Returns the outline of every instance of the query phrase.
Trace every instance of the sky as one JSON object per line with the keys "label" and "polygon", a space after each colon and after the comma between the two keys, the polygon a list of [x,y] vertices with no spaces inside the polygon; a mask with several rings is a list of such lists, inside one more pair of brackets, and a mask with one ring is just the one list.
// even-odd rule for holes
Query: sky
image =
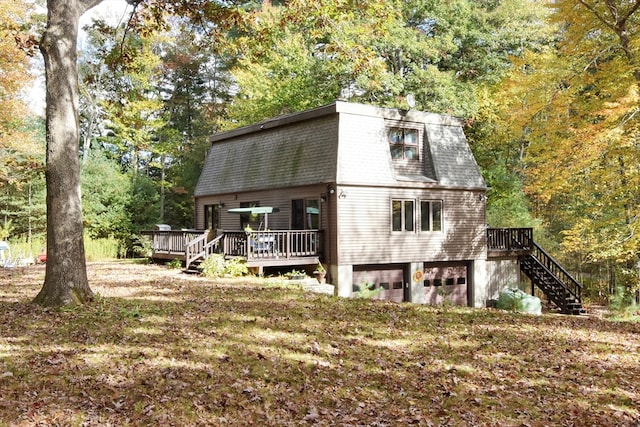
{"label": "sky", "polygon": [[[132,10],[125,0],[104,0],[99,5],[91,9],[80,18],[80,32],[78,42],[78,48],[81,49],[85,38],[85,34],[82,30],[83,26],[89,25],[94,18],[99,18],[105,20],[108,24],[116,25],[124,19],[128,17],[127,13]],[[37,115],[44,116],[45,104],[45,88],[44,67],[41,55],[37,55],[32,66],[32,73],[36,78],[31,87],[26,90],[24,95],[28,103],[30,110]]]}

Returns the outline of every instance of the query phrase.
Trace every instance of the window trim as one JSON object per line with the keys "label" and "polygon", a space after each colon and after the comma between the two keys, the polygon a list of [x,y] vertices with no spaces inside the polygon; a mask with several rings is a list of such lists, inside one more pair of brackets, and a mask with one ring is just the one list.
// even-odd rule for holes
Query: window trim
{"label": "window trim", "polygon": [[[444,204],[443,200],[439,199],[420,199],[419,202],[420,216],[419,214],[420,222],[420,232],[429,233],[440,233],[444,232]],[[439,204],[439,229],[434,229],[434,204]],[[429,208],[428,217],[428,227],[424,228],[423,218],[424,220],[423,210],[424,204],[428,204]]]}
{"label": "window trim", "polygon": [[[421,132],[417,129],[412,127],[392,126],[387,127],[387,139],[392,160],[416,161],[420,161],[420,148]],[[401,142],[396,142],[392,139],[392,135],[397,132],[401,132]],[[407,143],[407,134],[411,134],[415,135],[415,141],[412,143]],[[415,150],[415,157],[407,157],[406,153],[410,150]],[[394,156],[394,148],[399,149],[401,154],[400,156]]]}
{"label": "window trim", "polygon": [[[408,198],[391,198],[390,209],[391,218],[390,219],[390,227],[392,233],[403,233],[407,232],[412,233],[416,233],[416,200]],[[395,229],[396,218],[394,208],[395,203],[400,203],[400,229]],[[411,205],[411,215],[407,216],[406,206],[410,203]],[[411,228],[407,230],[407,219],[411,218]]]}

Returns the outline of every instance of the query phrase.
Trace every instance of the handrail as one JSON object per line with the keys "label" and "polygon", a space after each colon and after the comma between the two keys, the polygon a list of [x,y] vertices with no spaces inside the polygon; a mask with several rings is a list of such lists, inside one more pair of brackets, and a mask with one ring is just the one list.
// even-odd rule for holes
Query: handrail
{"label": "handrail", "polygon": [[207,243],[208,233],[205,233],[198,237],[187,242],[185,246],[185,268],[189,269],[191,263],[200,258],[206,258],[213,253],[216,246],[223,237],[221,234]]}
{"label": "handrail", "polygon": [[487,245],[489,250],[502,251],[531,250],[533,241],[533,228],[487,228]]}
{"label": "handrail", "polygon": [[185,266],[188,270],[191,264],[191,263],[197,259],[200,253],[202,253],[202,248],[206,242],[207,234],[203,232],[203,234],[192,240],[187,242],[185,246]]}
{"label": "handrail", "polygon": [[537,243],[533,242],[534,246],[534,251],[533,255],[551,274],[555,276],[562,285],[569,293],[573,297],[578,301],[582,301],[581,295],[583,286],[568,272],[550,255],[542,248]]}
{"label": "handrail", "polygon": [[180,255],[185,253],[185,249],[187,242],[207,232],[202,230],[155,230],[142,233],[151,237],[153,250],[155,253],[172,254]]}

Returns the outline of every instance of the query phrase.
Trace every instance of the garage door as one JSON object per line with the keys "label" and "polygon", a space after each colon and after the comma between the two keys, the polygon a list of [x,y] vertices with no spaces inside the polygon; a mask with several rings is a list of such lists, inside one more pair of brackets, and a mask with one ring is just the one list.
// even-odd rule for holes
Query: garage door
{"label": "garage door", "polygon": [[468,270],[466,261],[456,263],[424,263],[424,282],[425,302],[432,305],[447,303],[457,305],[467,305],[468,287]]}
{"label": "garage door", "polygon": [[358,266],[354,267],[353,276],[353,283],[352,294],[357,297],[358,293],[365,295],[374,299],[389,300],[399,302],[405,301],[404,294],[404,269],[396,267],[386,268]]}

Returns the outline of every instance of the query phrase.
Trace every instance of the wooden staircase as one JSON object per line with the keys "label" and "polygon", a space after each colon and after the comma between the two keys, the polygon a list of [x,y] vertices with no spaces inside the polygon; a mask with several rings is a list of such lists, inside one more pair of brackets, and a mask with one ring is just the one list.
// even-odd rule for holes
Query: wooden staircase
{"label": "wooden staircase", "polygon": [[533,245],[530,253],[519,257],[520,270],[531,280],[532,284],[538,287],[544,293],[548,300],[560,309],[561,313],[568,314],[577,315],[585,312],[581,301],[582,285],[574,278],[554,259],[536,243],[532,241]]}
{"label": "wooden staircase", "polygon": [[223,236],[221,235],[207,242],[208,235],[205,233],[200,236],[192,240],[188,241],[185,245],[185,272],[195,273],[200,272],[199,267],[200,263],[213,253],[220,252],[219,243]]}

